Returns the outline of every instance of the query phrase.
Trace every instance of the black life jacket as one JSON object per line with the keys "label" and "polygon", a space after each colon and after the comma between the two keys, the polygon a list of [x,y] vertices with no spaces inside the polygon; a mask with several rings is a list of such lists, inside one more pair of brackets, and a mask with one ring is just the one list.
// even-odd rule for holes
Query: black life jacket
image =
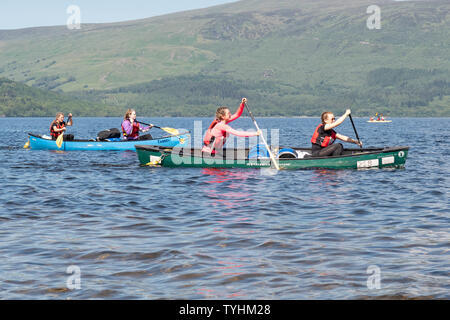
{"label": "black life jacket", "polygon": [[[328,146],[330,143],[331,139],[336,139],[336,132],[332,129],[326,131],[323,129],[324,125],[323,123],[322,123],[317,126],[311,139],[311,143],[319,146],[323,148]],[[332,144],[335,141],[333,140]]]}
{"label": "black life jacket", "polygon": [[53,127],[55,126],[58,128],[56,129],[61,129],[65,127],[66,123],[64,121],[61,123],[60,123],[55,120],[51,123],[50,128],[50,132],[52,139],[55,139],[64,132],[60,131],[62,132],[56,132]]}

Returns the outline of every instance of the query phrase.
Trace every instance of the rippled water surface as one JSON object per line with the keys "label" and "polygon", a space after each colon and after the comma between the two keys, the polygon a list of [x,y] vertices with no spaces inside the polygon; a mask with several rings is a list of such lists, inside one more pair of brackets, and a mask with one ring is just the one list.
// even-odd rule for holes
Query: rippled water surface
{"label": "rippled water surface", "polygon": [[[45,133],[52,119],[34,118],[18,119],[2,118],[0,122],[0,170],[1,176],[0,207],[0,299],[335,299],[394,298],[450,298],[450,226],[449,180],[450,174],[449,119],[394,119],[390,124],[368,124],[365,119],[354,119],[364,146],[411,146],[405,170],[324,170],[282,171],[274,175],[256,169],[238,170],[177,169],[140,167],[135,152],[55,152],[22,149],[28,132]],[[319,119],[258,119],[261,128],[280,129],[279,138],[281,145],[306,146]],[[119,118],[74,118],[74,126],[68,131],[79,137],[93,137],[99,130],[119,126]],[[211,119],[177,118],[145,118],[141,120],[168,127],[194,129],[194,120],[202,120],[205,128]],[[81,289],[71,289],[66,286],[73,280],[67,272],[69,265],[80,269]],[[248,129],[253,127],[250,118],[242,118],[233,123],[234,128]],[[354,138],[351,126],[347,120],[337,131]]]}

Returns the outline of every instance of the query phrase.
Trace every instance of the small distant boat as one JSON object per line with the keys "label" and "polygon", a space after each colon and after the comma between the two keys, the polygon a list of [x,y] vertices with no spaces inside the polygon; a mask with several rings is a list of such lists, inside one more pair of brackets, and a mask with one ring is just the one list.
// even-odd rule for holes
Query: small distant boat
{"label": "small distant boat", "polygon": [[375,117],[370,117],[370,119],[366,122],[373,123],[388,123],[393,122],[390,120],[386,120],[383,116],[383,114],[379,114],[377,113],[376,112]]}
{"label": "small distant boat", "polygon": [[393,121],[391,120],[369,120],[366,122],[373,123],[389,123]]}
{"label": "small distant boat", "polygon": [[[360,149],[344,149],[343,154],[339,156],[321,157],[311,157],[311,148],[280,148],[276,153],[278,158],[277,161],[281,169],[351,169],[374,168],[383,168],[387,167],[396,168],[404,167],[408,153],[409,147],[405,146],[399,147],[372,148]],[[252,155],[254,149],[232,149],[223,151],[225,157],[213,156],[202,153],[201,149],[183,148],[166,148],[158,146],[154,146],[136,145],[137,155],[141,165],[172,167],[224,168],[263,168],[271,167],[272,163],[268,156],[262,157]]]}
{"label": "small distant boat", "polygon": [[146,145],[155,145],[165,147],[185,146],[189,144],[190,134],[188,130],[187,132],[176,135],[166,136],[160,138],[148,140],[131,140],[106,141],[86,140],[79,140],[63,141],[61,148],[58,148],[56,141],[51,139],[51,137],[29,133],[29,146],[31,149],[44,150],[78,151],[123,151],[128,150],[135,151],[135,144]]}

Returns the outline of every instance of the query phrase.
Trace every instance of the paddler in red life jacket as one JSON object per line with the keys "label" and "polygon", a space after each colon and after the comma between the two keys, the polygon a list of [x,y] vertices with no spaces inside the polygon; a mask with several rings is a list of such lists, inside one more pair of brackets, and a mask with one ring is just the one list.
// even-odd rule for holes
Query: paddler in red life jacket
{"label": "paddler in red life jacket", "polygon": [[[56,115],[55,120],[53,120],[50,126],[50,134],[52,138],[52,140],[56,140],[61,134],[67,130],[66,126],[73,126],[72,115],[70,112],[68,115],[68,120],[67,124],[64,120],[64,114],[60,112],[59,111]],[[65,137],[69,135],[65,135],[64,140],[69,140],[73,140],[73,135],[70,135],[71,137]]]}
{"label": "paddler in red life jacket", "polygon": [[321,119],[322,123],[317,126],[311,139],[312,147],[312,156],[314,157],[337,156],[341,155],[343,150],[343,145],[339,143],[334,144],[335,139],[356,144],[362,147],[362,143],[340,134],[336,133],[333,129],[343,123],[344,120],[351,114],[351,110],[347,109],[344,115],[337,120],[336,121],[335,117],[332,112],[322,112]]}
{"label": "paddler in red life jacket", "polygon": [[152,126],[143,127],[141,124],[136,121],[136,113],[134,109],[128,109],[124,116],[124,119],[121,126],[124,139],[127,140],[149,140],[153,139],[150,133],[142,136],[138,136],[140,131],[145,132],[151,129]]}
{"label": "paddler in red life jacket", "polygon": [[227,137],[231,134],[241,137],[249,137],[261,135],[261,131],[254,132],[238,131],[231,128],[228,124],[241,116],[247,100],[246,98],[243,98],[241,104],[236,112],[232,115],[228,107],[219,107],[216,112],[216,119],[212,122],[207,131],[203,139],[204,145],[201,151],[206,153],[211,154],[221,153],[223,146],[226,142]]}

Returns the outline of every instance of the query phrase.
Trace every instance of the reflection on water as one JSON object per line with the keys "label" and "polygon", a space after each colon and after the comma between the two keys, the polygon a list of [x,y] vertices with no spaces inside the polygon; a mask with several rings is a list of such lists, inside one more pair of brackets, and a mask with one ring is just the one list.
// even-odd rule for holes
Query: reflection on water
{"label": "reflection on water", "polygon": [[248,178],[253,177],[257,174],[257,170],[246,170],[238,169],[240,170],[230,169],[204,168],[201,168],[201,172],[203,175],[211,177],[211,181],[205,181],[208,183],[221,183],[225,181],[234,180],[238,180],[235,182],[245,182]]}
{"label": "reflection on water", "polygon": [[[255,192],[250,192],[251,186],[247,185],[247,180],[258,174],[257,170],[242,170],[222,169],[206,168],[201,170],[203,175],[208,178],[205,180],[206,186],[201,188],[208,198],[211,209],[219,218],[215,223],[217,227],[213,228],[211,232],[220,233],[224,240],[227,240],[231,237],[238,236],[245,239],[245,234],[252,234],[257,232],[251,227],[259,223],[252,216],[239,214],[235,209],[243,205],[251,205],[255,198]],[[238,255],[236,256],[230,255],[228,256],[221,256],[213,270],[217,271],[223,283],[232,283],[241,278],[246,278],[246,259]],[[206,298],[217,298],[228,299],[241,297],[245,297],[245,293],[241,291],[222,292],[204,288],[202,292]],[[218,244],[221,248],[227,249],[227,241],[223,241]]]}

